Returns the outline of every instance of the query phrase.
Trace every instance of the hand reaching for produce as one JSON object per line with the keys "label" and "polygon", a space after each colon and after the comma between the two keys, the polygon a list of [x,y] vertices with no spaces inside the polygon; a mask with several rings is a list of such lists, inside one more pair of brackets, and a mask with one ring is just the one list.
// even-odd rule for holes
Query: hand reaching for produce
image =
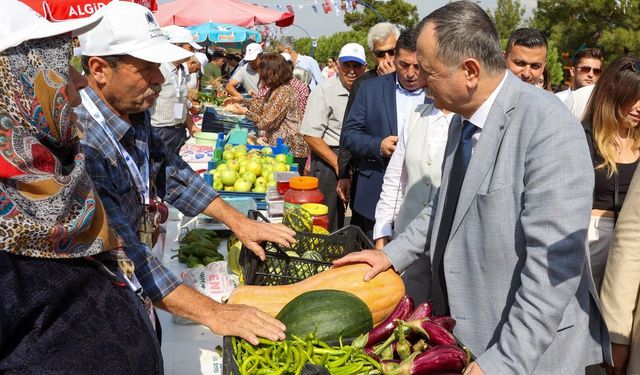
{"label": "hand reaching for produce", "polygon": [[240,241],[249,249],[257,255],[263,262],[266,258],[264,249],[260,246],[259,242],[266,241],[277,243],[287,248],[295,243],[295,233],[292,229],[280,224],[272,224],[255,221],[245,218],[244,222],[237,227],[232,229]]}
{"label": "hand reaching for produce", "polygon": [[383,251],[370,249],[372,250],[365,250],[358,252],[351,253],[333,262],[334,266],[338,267],[354,263],[368,263],[372,268],[365,273],[363,280],[368,282],[380,273],[389,269],[392,265],[389,259]]}
{"label": "hand reaching for produce", "polygon": [[285,340],[285,325],[279,321],[265,313],[253,307],[245,305],[240,305],[220,304],[218,309],[216,309],[215,318],[207,326],[215,333],[222,336],[239,336],[256,346],[259,342],[258,337],[263,337],[274,341]]}
{"label": "hand reaching for produce", "polygon": [[229,227],[244,245],[264,261],[266,258],[264,250],[258,243],[262,241],[269,241],[277,243],[285,247],[290,247],[290,245],[296,242],[294,236],[296,232],[282,225],[276,224],[269,224],[255,221],[246,217],[232,207],[217,196],[203,212],[204,214],[217,219]]}

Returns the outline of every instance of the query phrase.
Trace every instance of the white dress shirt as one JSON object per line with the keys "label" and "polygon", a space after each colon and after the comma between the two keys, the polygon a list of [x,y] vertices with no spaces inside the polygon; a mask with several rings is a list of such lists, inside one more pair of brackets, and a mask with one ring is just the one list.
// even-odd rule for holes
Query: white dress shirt
{"label": "white dress shirt", "polygon": [[[408,120],[407,124],[400,133],[396,148],[385,171],[382,190],[376,209],[375,218],[376,219],[373,231],[373,238],[391,237],[393,233],[393,224],[403,202],[409,176],[408,170],[405,162],[409,156],[405,154],[409,138],[416,127],[426,126],[428,134],[425,140],[424,153],[420,157],[424,157],[427,168],[427,176],[420,176],[427,182],[439,187],[440,181],[441,167],[448,134],[449,125],[454,114],[445,115],[442,111],[434,107],[429,114],[423,113],[421,107],[406,114]],[[428,204],[429,199],[425,196],[425,202],[415,202],[421,206]]]}
{"label": "white dress shirt", "polygon": [[397,124],[397,128],[398,134],[401,134],[409,116],[418,106],[424,103],[425,96],[424,95],[424,89],[422,88],[412,91],[407,90],[402,87],[398,81],[397,74],[396,76],[396,89],[395,94],[396,102]]}

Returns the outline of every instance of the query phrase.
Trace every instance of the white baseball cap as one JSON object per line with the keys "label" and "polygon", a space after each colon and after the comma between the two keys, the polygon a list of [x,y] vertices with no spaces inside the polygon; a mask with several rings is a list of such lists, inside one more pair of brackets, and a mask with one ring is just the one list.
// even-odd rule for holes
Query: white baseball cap
{"label": "white baseball cap", "polygon": [[170,43],[164,34],[150,10],[141,5],[135,3],[122,1],[113,1],[100,9],[94,14],[103,16],[101,22],[90,31],[79,36],[80,43],[82,51],[82,55],[87,56],[129,55],[150,62],[157,63],[172,62],[189,58],[194,54]]}
{"label": "white baseball cap", "polygon": [[83,33],[95,26],[100,21],[101,16],[95,14],[91,17],[58,22],[51,22],[47,20],[38,13],[23,2],[15,0],[2,0],[0,3],[0,52],[12,47],[16,46],[27,40],[38,39],[59,35],[72,32],[76,35]]}
{"label": "white baseball cap", "polygon": [[262,47],[257,43],[252,43],[248,45],[247,45],[245,54],[244,59],[246,61],[254,61],[263,51]]}
{"label": "white baseball cap", "polygon": [[339,55],[339,62],[354,61],[366,65],[366,60],[365,51],[363,46],[357,43],[348,43],[341,48]]}
{"label": "white baseball cap", "polygon": [[282,52],[281,54],[287,62],[292,62],[292,58],[290,54],[286,52]]}
{"label": "white baseball cap", "polygon": [[171,43],[176,44],[182,44],[187,43],[191,45],[195,50],[199,50],[203,48],[203,47],[195,42],[193,34],[187,29],[183,27],[175,25],[170,25],[162,28],[162,30],[165,34]]}
{"label": "white baseball cap", "polygon": [[197,52],[195,54],[195,58],[197,59],[200,64],[200,69],[202,74],[204,74],[204,71],[205,67],[209,62],[209,60],[206,54],[205,53]]}

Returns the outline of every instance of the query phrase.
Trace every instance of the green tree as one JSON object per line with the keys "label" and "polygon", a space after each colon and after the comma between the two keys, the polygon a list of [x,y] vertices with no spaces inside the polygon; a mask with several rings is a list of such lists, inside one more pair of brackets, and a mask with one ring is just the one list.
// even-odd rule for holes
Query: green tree
{"label": "green tree", "polygon": [[[317,46],[315,50],[314,58],[319,62],[324,62],[330,57],[337,59],[341,48],[348,43],[358,43],[366,47],[366,32],[350,30],[352,31],[338,32],[328,36],[322,36],[317,41]],[[312,41],[311,38],[306,37],[300,38],[295,41],[295,48],[298,53],[309,55]],[[373,62],[372,57],[368,56],[367,59],[370,66]]]}
{"label": "green tree", "polygon": [[487,12],[495,24],[499,35],[501,39],[508,39],[511,33],[522,24],[522,17],[525,12],[525,8],[519,0],[498,0],[496,9],[492,11],[490,10]]}
{"label": "green tree", "polygon": [[[402,26],[406,28],[414,26],[418,22],[419,18],[417,7],[403,0],[390,0],[386,1],[372,0],[366,2],[376,9],[385,20],[394,24]],[[366,32],[374,25],[380,21],[376,14],[368,8],[364,7],[364,11],[346,13],[344,17],[344,23],[357,31],[362,31]]]}
{"label": "green tree", "polygon": [[547,62],[547,68],[550,72],[552,85],[557,86],[561,85],[564,80],[564,76],[563,65],[561,61],[559,52],[553,41],[549,41],[548,47]]}
{"label": "green tree", "polygon": [[640,0],[539,0],[537,9],[534,13],[533,26],[547,33],[550,39],[566,57],[570,57],[582,46],[601,47],[605,57],[605,62],[609,62],[621,56],[630,51],[636,54],[640,52]]}

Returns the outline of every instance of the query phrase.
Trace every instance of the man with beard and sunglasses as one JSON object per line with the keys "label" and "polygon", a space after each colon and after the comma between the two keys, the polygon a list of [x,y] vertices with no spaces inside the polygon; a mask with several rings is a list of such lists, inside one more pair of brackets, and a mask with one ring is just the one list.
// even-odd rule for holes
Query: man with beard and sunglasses
{"label": "man with beard and sunglasses", "polygon": [[85,132],[82,142],[93,183],[105,207],[110,225],[125,242],[125,252],[134,263],[140,293],[152,301],[155,306],[182,317],[204,324],[217,334],[241,336],[257,345],[259,335],[273,340],[284,339],[284,325],[266,314],[248,306],[220,304],[181,283],[180,279],[166,268],[150,250],[158,218],[154,203],[159,196],[189,217],[202,213],[214,217],[228,226],[247,247],[264,259],[264,251],[257,242],[267,240],[287,246],[294,241],[294,232],[283,226],[256,222],[247,218],[224,202],[211,187],[175,153],[169,150],[158,134],[152,129],[148,109],[154,105],[165,79],[159,64],[185,59],[191,56],[191,52],[169,43],[149,10],[137,4],[126,2],[112,2],[101,9],[102,21],[91,31],[79,36],[82,53],[82,63],[89,85],[81,91],[82,103],[76,110],[78,120]]}

